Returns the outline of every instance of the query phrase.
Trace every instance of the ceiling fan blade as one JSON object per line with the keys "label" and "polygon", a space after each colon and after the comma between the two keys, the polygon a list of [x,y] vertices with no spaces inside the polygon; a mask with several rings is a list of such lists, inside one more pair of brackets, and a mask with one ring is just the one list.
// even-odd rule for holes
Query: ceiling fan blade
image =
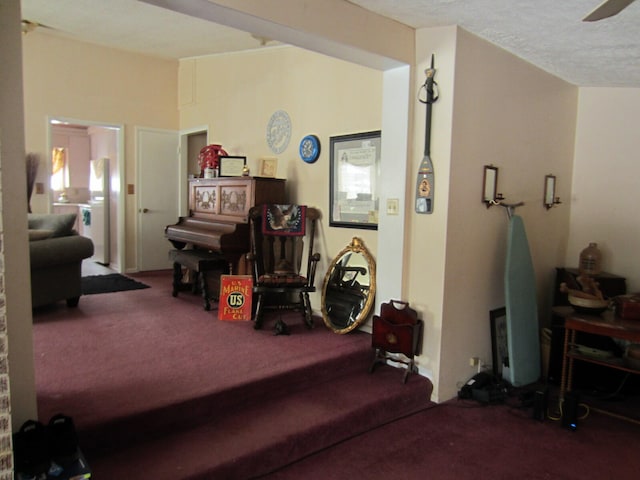
{"label": "ceiling fan blade", "polygon": [[635,0],[606,0],[598,6],[596,8],[583,18],[583,21],[596,21],[616,15],[633,2]]}

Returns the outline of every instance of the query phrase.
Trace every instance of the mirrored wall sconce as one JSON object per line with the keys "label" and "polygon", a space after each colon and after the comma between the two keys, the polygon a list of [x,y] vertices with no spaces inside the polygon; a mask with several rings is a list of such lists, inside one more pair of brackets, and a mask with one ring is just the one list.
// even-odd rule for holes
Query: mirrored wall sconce
{"label": "mirrored wall sconce", "polygon": [[500,203],[504,198],[501,193],[497,193],[498,173],[498,168],[492,165],[484,165],[483,190],[483,201],[487,208]]}
{"label": "mirrored wall sconce", "polygon": [[556,186],[556,177],[553,175],[546,175],[545,178],[544,191],[543,204],[547,210],[561,203],[560,198],[555,194]]}

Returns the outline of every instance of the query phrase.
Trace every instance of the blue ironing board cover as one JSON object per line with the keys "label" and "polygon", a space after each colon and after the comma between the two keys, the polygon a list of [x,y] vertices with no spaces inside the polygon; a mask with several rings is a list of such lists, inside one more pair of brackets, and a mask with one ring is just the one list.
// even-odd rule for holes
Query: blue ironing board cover
{"label": "blue ironing board cover", "polygon": [[530,384],[539,380],[540,374],[540,345],[537,306],[535,274],[523,221],[520,216],[513,215],[510,220],[509,225],[505,274],[505,294],[507,331],[509,362],[509,381],[514,386],[521,386]]}

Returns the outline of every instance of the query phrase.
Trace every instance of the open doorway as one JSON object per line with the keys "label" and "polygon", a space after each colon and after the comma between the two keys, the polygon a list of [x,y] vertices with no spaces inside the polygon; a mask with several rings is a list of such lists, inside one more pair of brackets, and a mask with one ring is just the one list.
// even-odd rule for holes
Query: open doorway
{"label": "open doorway", "polygon": [[119,272],[123,270],[124,263],[123,220],[123,201],[121,184],[124,146],[123,133],[123,126],[60,118],[49,118],[49,140],[51,156],[48,161],[50,208],[53,213],[77,213],[75,229],[82,235],[92,239],[95,251],[94,256],[85,263],[92,263]]}
{"label": "open doorway", "polygon": [[180,198],[180,209],[181,215],[188,215],[188,179],[193,176],[200,176],[200,169],[198,161],[198,157],[200,150],[208,144],[208,126],[202,126],[180,131],[181,171],[185,172],[185,178],[181,178],[181,190],[179,194]]}

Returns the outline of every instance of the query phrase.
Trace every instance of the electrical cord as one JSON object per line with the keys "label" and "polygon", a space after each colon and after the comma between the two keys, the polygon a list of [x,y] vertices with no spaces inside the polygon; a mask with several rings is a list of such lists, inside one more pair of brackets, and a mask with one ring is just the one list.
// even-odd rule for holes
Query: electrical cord
{"label": "electrical cord", "polygon": [[[630,372],[627,372],[625,376],[624,376],[616,390],[612,392],[599,397],[597,398],[604,400],[610,399],[615,397],[620,394],[631,374]],[[558,411],[553,414],[550,407],[547,408],[547,418],[554,421],[558,421],[562,420],[563,412],[562,406],[565,399],[558,399]],[[579,403],[578,407],[584,409],[584,414],[578,417],[578,420],[583,420],[587,418],[590,414],[590,410],[589,406],[583,403]],[[551,402],[548,404],[552,404]]]}
{"label": "electrical cord", "polygon": [[[547,418],[554,421],[558,421],[562,420],[563,414],[563,410],[562,406],[565,399],[559,399],[558,403],[558,407],[559,415],[552,414],[550,407],[547,408]],[[587,405],[583,403],[579,403],[578,408],[584,408],[584,414],[576,418],[579,420],[583,420],[587,418],[590,413],[590,409]]]}

